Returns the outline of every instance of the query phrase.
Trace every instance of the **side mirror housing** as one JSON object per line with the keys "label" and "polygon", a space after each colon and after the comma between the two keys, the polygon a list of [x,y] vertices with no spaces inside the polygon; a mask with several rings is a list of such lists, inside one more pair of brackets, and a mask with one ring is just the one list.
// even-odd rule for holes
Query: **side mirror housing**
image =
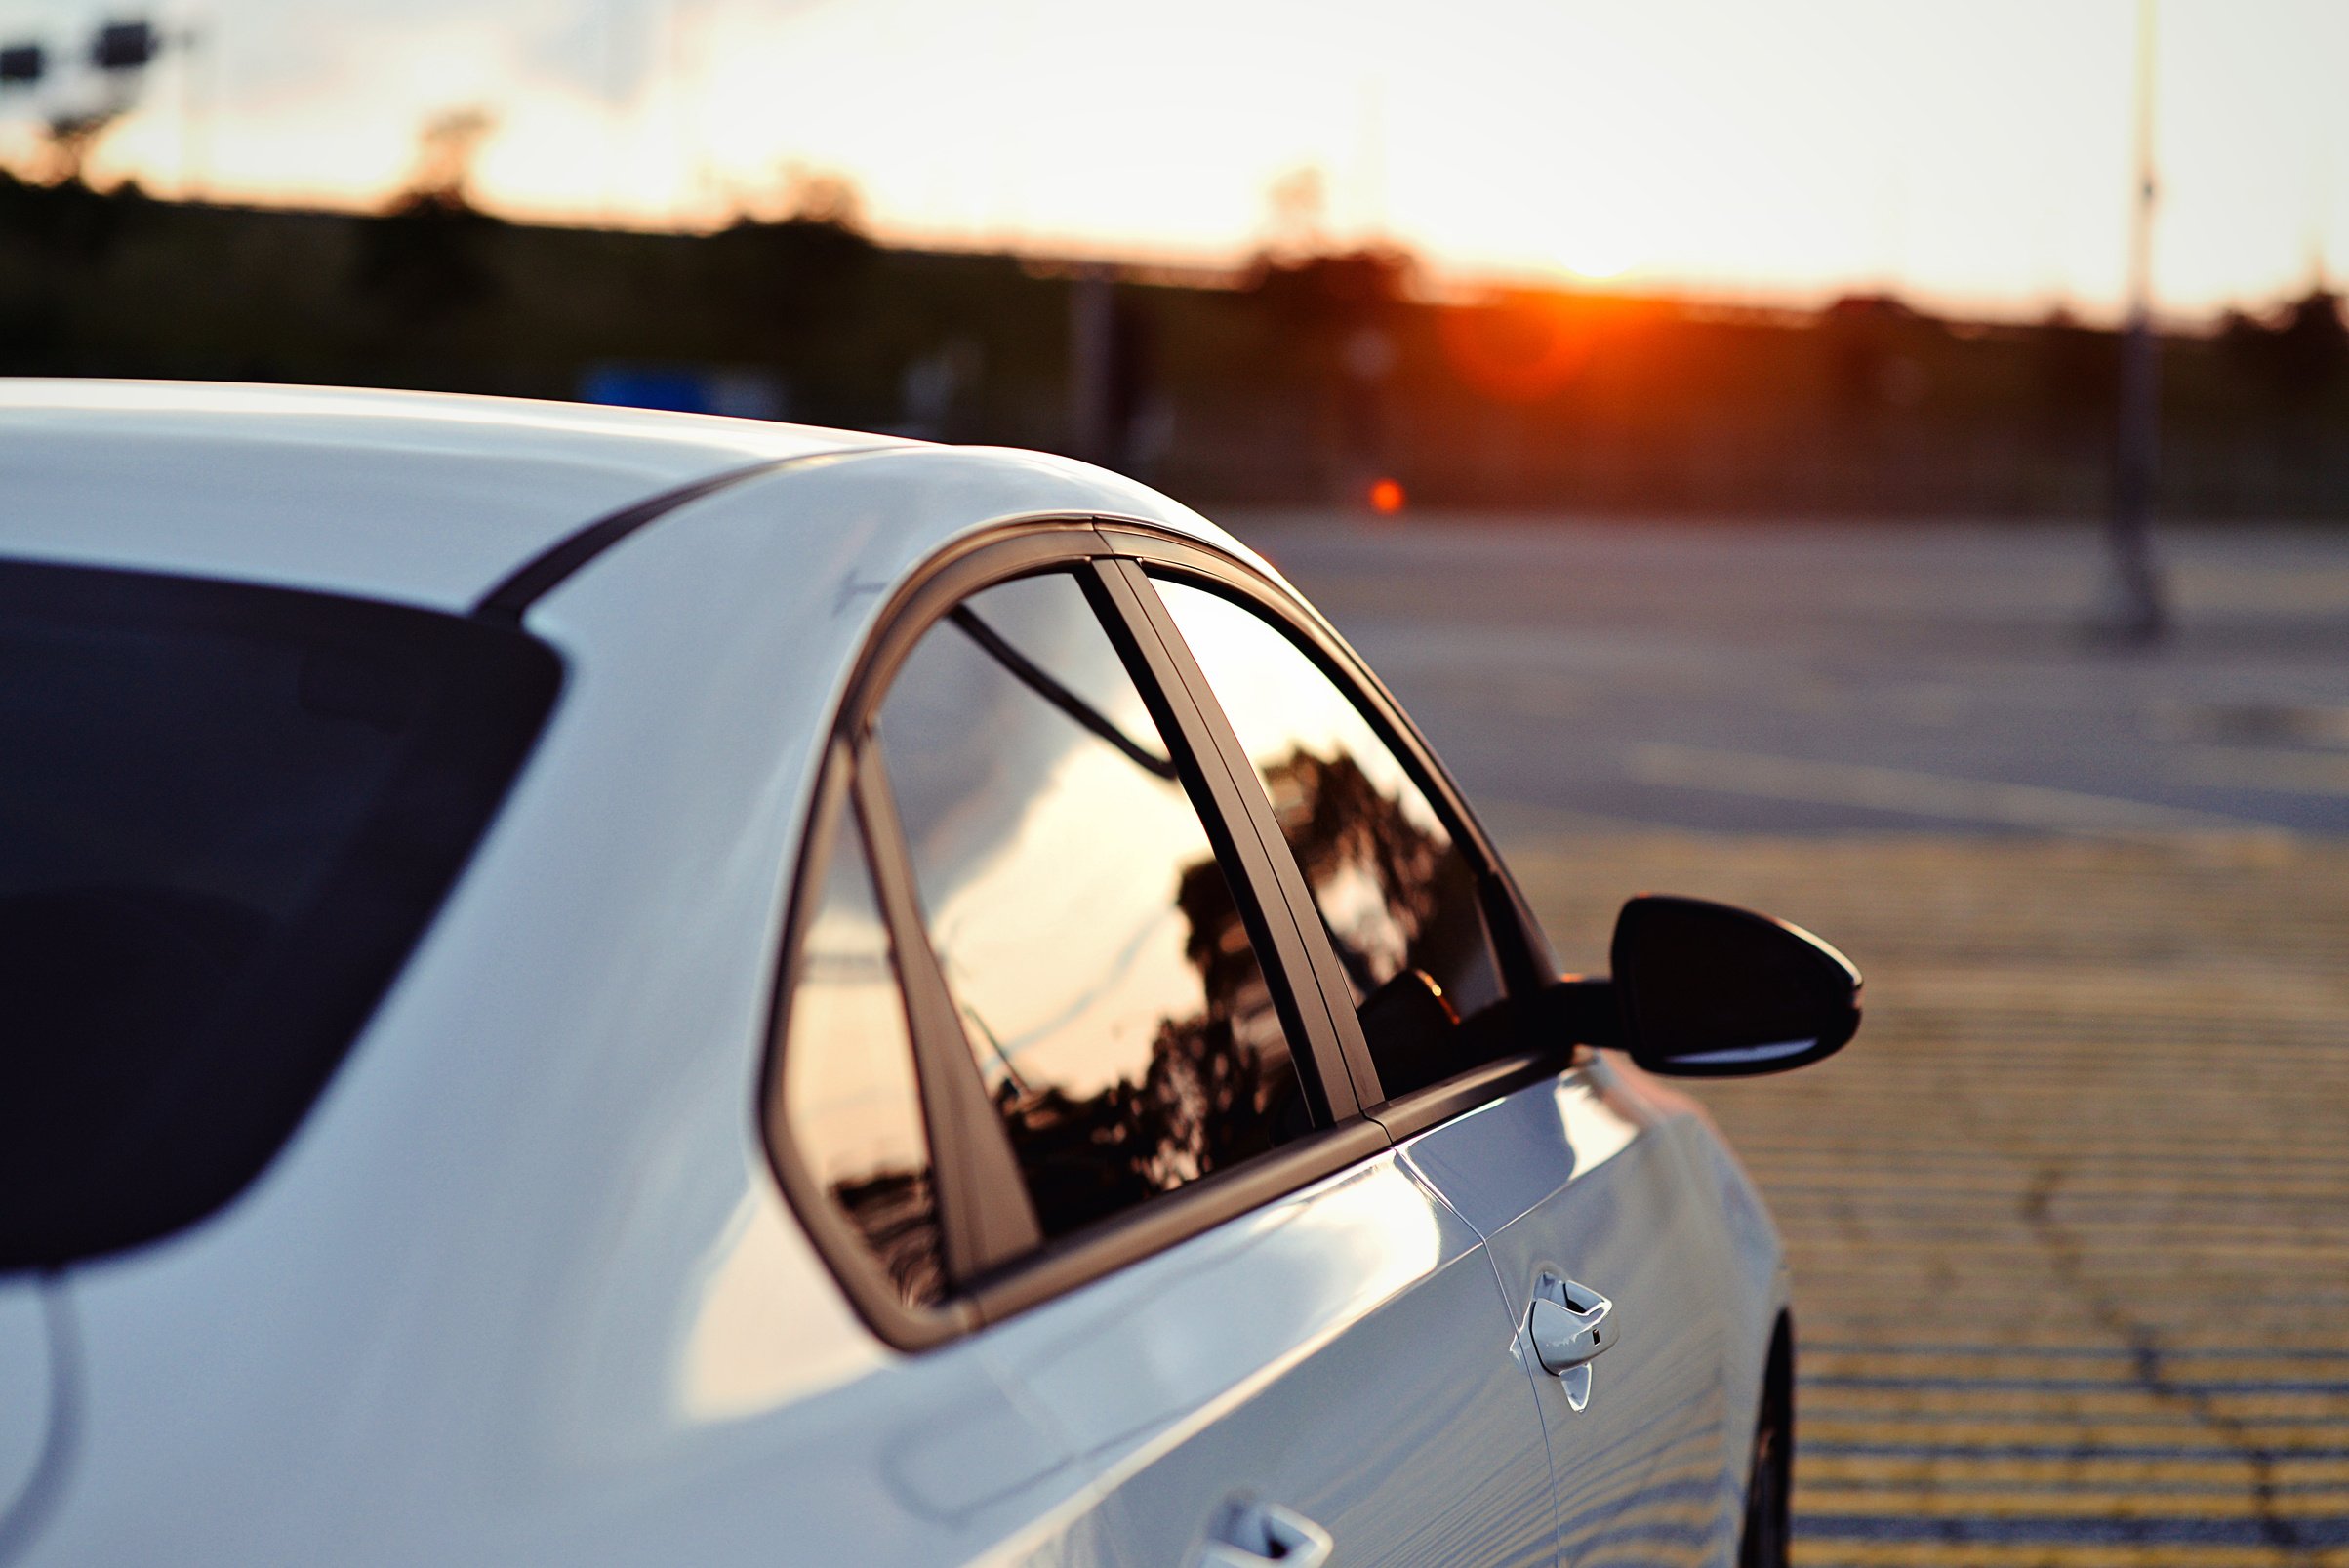
{"label": "side mirror housing", "polygon": [[1646,1071],[1677,1076],[1747,1076],[1791,1069],[1832,1055],[1855,1035],[1861,1020],[1862,976],[1842,953],[1806,931],[1753,911],[1678,896],[1644,895],[1629,900],[1619,914],[1612,942],[1612,990],[1622,1045]]}
{"label": "side mirror housing", "polygon": [[1680,1076],[1752,1076],[1786,1070],[1831,1056],[1853,1037],[1860,1024],[1861,975],[1841,952],[1806,931],[1751,910],[1676,896],[1640,895],[1623,905],[1613,937],[1611,980],[1566,977],[1536,999],[1535,1025],[1545,1037],[1627,1050],[1639,1066],[1657,1074]]}

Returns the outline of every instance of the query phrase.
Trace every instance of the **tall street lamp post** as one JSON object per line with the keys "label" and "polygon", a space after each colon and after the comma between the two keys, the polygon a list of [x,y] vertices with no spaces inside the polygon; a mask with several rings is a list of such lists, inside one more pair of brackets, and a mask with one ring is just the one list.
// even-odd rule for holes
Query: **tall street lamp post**
{"label": "tall street lamp post", "polygon": [[2151,517],[2159,440],[2159,341],[2152,319],[2152,227],[2157,192],[2154,159],[2155,34],[2156,0],[2139,0],[2135,100],[2135,174],[2130,239],[2127,319],[2123,342],[2113,503],[2108,531],[2110,557],[2103,627],[2121,640],[2145,644],[2159,640],[2167,627],[2162,585],[2152,547]]}

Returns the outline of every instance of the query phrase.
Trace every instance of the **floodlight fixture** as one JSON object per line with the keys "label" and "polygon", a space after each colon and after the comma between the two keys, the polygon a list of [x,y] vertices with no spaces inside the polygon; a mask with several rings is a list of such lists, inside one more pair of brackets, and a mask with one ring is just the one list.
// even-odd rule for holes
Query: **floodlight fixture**
{"label": "floodlight fixture", "polygon": [[107,72],[124,72],[142,69],[150,63],[162,50],[162,36],[151,20],[110,21],[101,26],[92,44],[91,62],[98,69]]}
{"label": "floodlight fixture", "polygon": [[0,47],[0,89],[34,86],[46,76],[48,62],[45,47],[36,42],[20,42]]}

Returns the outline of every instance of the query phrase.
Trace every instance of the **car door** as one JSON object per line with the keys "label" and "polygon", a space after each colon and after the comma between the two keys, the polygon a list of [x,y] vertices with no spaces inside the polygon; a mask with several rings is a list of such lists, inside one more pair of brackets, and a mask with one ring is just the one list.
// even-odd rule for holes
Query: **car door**
{"label": "car door", "polygon": [[[1346,1563],[1539,1564],[1556,1560],[1548,1456],[1516,1328],[1480,1240],[1366,1117],[1261,830],[1261,797],[1231,770],[1142,608],[1146,585],[1112,562],[1098,534],[1015,542],[958,564],[912,603],[849,702],[837,760],[870,859],[918,1065],[920,1129],[872,1127],[870,1156],[822,1174],[817,1150],[793,1156],[801,1199],[850,1217],[830,1238],[871,1322],[913,1348],[950,1343],[976,1353],[1062,1446],[1083,1485],[1035,1525],[1021,1553],[1144,1564],[1310,1562],[1333,1548]],[[931,1175],[888,1146],[929,1150]]]}
{"label": "car door", "polygon": [[1191,548],[1139,542],[1170,625],[1264,789],[1328,956],[1323,962],[1366,1111],[1396,1137],[1400,1160],[1484,1240],[1514,1324],[1526,1325],[1539,1299],[1582,1313],[1609,1302],[1605,1353],[1558,1377],[1544,1371],[1529,1335],[1519,1343],[1553,1456],[1561,1556],[1567,1564],[1694,1562],[1715,1551],[1725,1421],[1721,1367],[1727,1306],[1711,1276],[1712,1232],[1671,1114],[1631,1090],[1594,1052],[1568,1057],[1564,1041],[1530,1038],[1511,1001],[1554,973],[1521,901],[1398,711],[1324,627],[1264,581]]}

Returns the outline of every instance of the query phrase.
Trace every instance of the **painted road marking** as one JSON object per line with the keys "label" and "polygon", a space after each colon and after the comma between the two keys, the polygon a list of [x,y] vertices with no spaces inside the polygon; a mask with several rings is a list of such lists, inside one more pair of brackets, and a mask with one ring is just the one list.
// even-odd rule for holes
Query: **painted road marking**
{"label": "painted road marking", "polygon": [[[1796,1561],[1801,1568],[2246,1568],[2349,1562],[2349,846],[2332,841],[2139,840],[2116,831],[2095,839],[1751,839],[1692,834],[1543,834],[1511,855],[1571,968],[1603,968],[1603,951],[1575,951],[1630,892],[1658,887],[1772,910],[1835,940],[1867,973],[1869,1021],[1853,1048],[1786,1077],[1695,1085],[1771,1203],[1794,1271],[1799,1332]],[[2136,819],[2071,802],[2055,812],[2074,828]]]}

